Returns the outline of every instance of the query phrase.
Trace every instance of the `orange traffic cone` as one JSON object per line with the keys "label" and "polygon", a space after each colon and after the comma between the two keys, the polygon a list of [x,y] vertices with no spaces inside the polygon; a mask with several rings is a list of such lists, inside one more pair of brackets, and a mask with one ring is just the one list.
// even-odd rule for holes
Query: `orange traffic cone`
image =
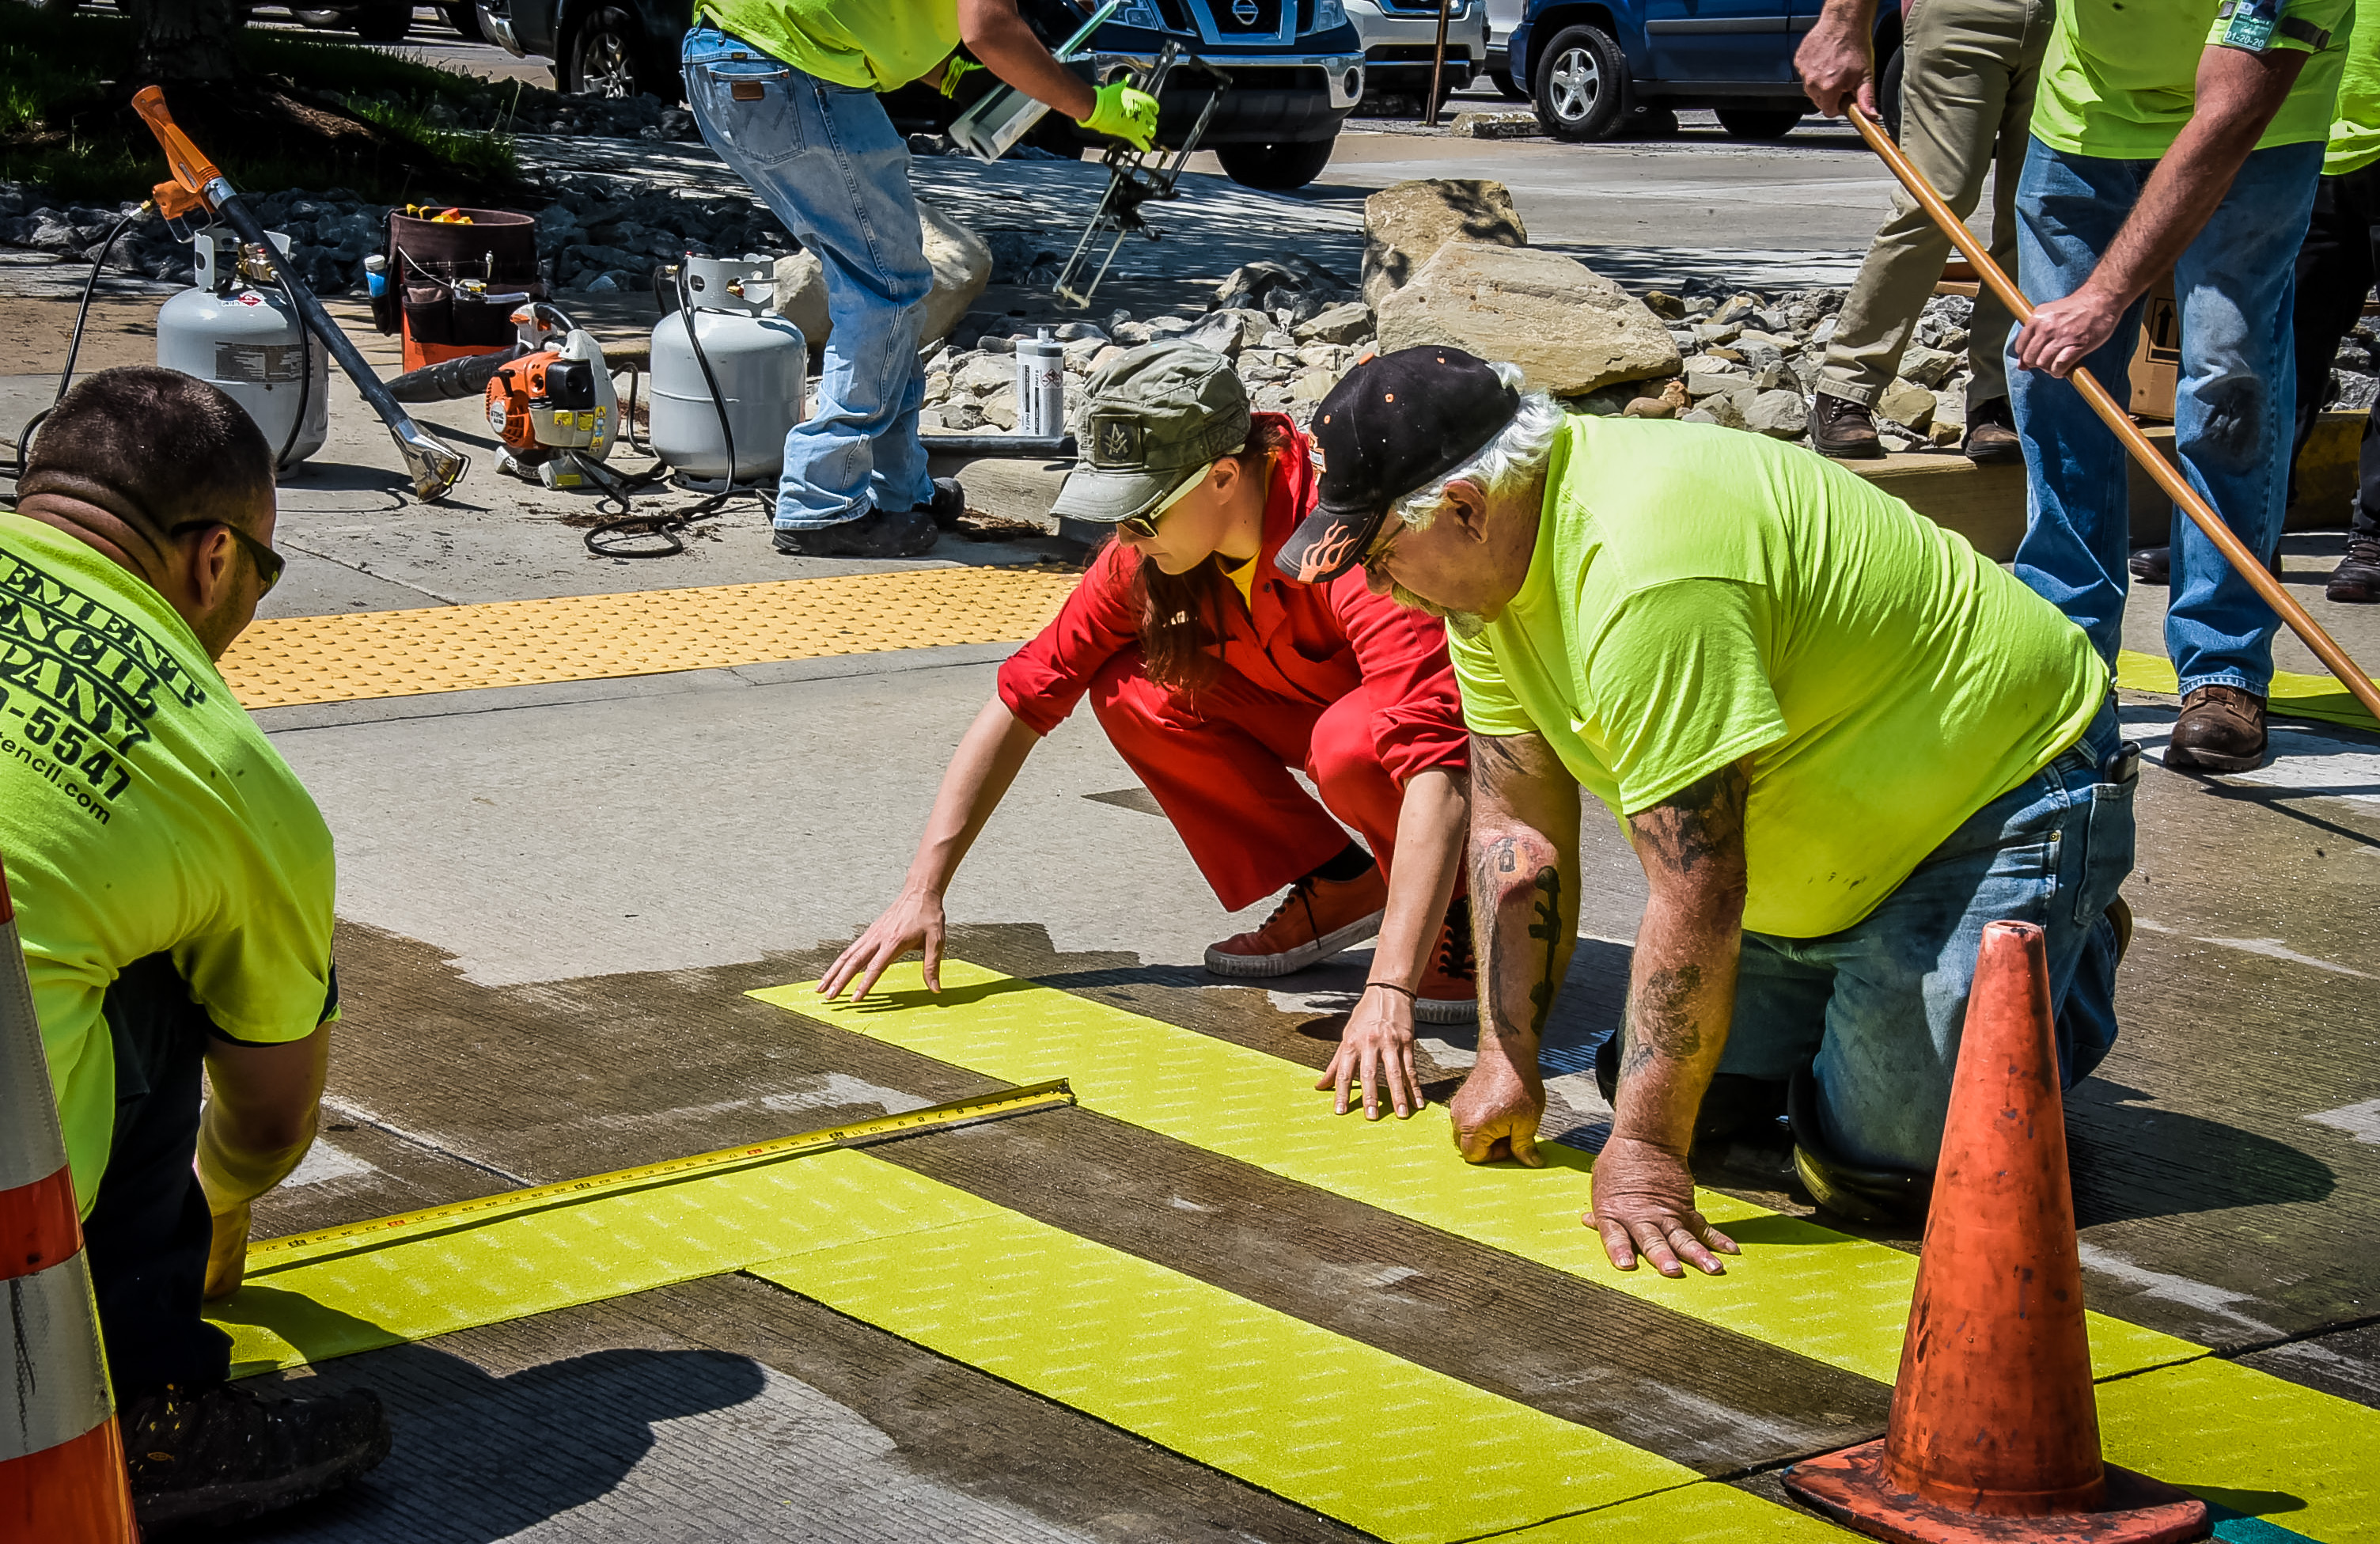
{"label": "orange traffic cone", "polygon": [[1849,1527],[1902,1544],[2170,1544],[2207,1537],[2212,1524],[2205,1503],[2176,1489],[2102,1462],[2091,1373],[2042,929],[2000,921],[1985,929],[1973,984],[1907,1334],[1886,1438],[1792,1466],[1783,1477],[1791,1493]]}
{"label": "orange traffic cone", "polygon": [[133,1544],[138,1538],[79,1228],[77,1204],[5,874],[0,876],[0,1288],[8,1299],[0,1338],[10,1344],[16,1397],[0,1397],[0,1539],[61,1544]]}

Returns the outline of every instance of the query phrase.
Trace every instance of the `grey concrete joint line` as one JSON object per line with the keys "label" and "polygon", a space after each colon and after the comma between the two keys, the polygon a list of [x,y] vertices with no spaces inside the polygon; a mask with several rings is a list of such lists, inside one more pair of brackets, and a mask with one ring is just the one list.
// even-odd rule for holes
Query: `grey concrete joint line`
{"label": "grey concrete joint line", "polygon": [[417,1149],[466,1165],[471,1168],[505,1180],[517,1186],[526,1186],[535,1183],[526,1177],[471,1157],[429,1137],[393,1125],[360,1108],[326,1093],[320,1101],[322,1108],[339,1115],[345,1120],[372,1128]]}
{"label": "grey concrete joint line", "polygon": [[465,604],[463,601],[441,593],[391,574],[376,571],[368,565],[343,559],[328,552],[308,546],[276,532],[276,546],[285,550],[304,553],[371,578],[409,590],[450,606]]}

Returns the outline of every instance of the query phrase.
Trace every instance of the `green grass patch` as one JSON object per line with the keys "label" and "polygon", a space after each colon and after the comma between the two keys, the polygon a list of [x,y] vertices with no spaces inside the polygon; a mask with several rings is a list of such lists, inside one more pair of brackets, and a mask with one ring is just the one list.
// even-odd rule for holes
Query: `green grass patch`
{"label": "green grass patch", "polygon": [[[518,164],[509,137],[443,125],[431,116],[457,113],[503,100],[507,89],[358,43],[249,29],[237,38],[237,54],[252,88],[276,77],[313,92],[337,93],[349,114],[402,142],[403,154],[326,153],[285,136],[279,144],[236,134],[200,147],[215,157],[236,185],[255,191],[343,185],[377,201],[447,196],[440,182],[502,186],[517,180]],[[44,184],[65,198],[88,201],[140,197],[166,173],[153,140],[126,106],[135,60],[135,31],[128,19],[103,16],[55,16],[35,6],[6,3],[6,37],[0,37],[0,178]],[[204,103],[176,103],[177,114],[194,130]]]}

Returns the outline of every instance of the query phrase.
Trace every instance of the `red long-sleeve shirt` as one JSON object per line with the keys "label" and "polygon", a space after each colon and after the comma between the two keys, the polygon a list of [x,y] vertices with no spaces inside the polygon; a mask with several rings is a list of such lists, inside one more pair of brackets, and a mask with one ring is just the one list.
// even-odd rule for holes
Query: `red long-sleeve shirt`
{"label": "red long-sleeve shirt", "polygon": [[[1322,586],[1301,585],[1278,574],[1272,559],[1315,500],[1314,474],[1303,437],[1293,431],[1274,460],[1253,586],[1253,614],[1241,604],[1237,588],[1220,574],[1208,577],[1222,589],[1220,662],[1261,689],[1287,699],[1328,705],[1368,681],[1384,705],[1372,714],[1372,735],[1382,763],[1401,788],[1417,772],[1435,767],[1466,768],[1467,738],[1441,622],[1367,590],[1361,567]],[[1133,591],[1137,555],[1115,542],[1103,549],[1054,620],[1001,667],[997,686],[1003,703],[1038,734],[1046,736],[1075,709],[1096,673],[1119,652],[1139,646],[1139,612]]]}

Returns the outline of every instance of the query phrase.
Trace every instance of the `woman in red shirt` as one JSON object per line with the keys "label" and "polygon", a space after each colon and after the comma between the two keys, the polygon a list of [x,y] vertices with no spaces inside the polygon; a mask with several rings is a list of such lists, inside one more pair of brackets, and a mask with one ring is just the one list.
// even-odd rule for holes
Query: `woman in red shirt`
{"label": "woman in red shirt", "polygon": [[[1273,561],[1316,499],[1308,445],[1287,417],[1250,412],[1244,385],[1223,357],[1185,343],[1135,348],[1094,377],[1078,432],[1084,456],[1055,505],[1057,512],[1117,529],[1055,619],[1001,668],[996,693],[958,746],[899,899],[835,961],[818,989],[832,998],[855,980],[858,996],[904,952],[922,947],[927,988],[936,991],[944,932],[942,896],[954,870],[1034,747],[1087,697],[1110,739],[1172,821],[1225,907],[1236,911],[1286,886],[1287,893],[1263,926],[1209,947],[1205,964],[1219,975],[1260,979],[1294,971],[1378,934],[1370,977],[1320,1088],[1335,1088],[1342,1114],[1356,1081],[1368,1116],[1379,1115],[1377,1077],[1401,1117],[1423,1103],[1412,1056],[1415,1022],[1467,1022],[1477,1015],[1466,905],[1455,896],[1468,818],[1467,737],[1440,622],[1367,590],[1361,570],[1311,587],[1281,577]],[[1292,773],[1301,769],[1322,794],[1318,805]]]}

